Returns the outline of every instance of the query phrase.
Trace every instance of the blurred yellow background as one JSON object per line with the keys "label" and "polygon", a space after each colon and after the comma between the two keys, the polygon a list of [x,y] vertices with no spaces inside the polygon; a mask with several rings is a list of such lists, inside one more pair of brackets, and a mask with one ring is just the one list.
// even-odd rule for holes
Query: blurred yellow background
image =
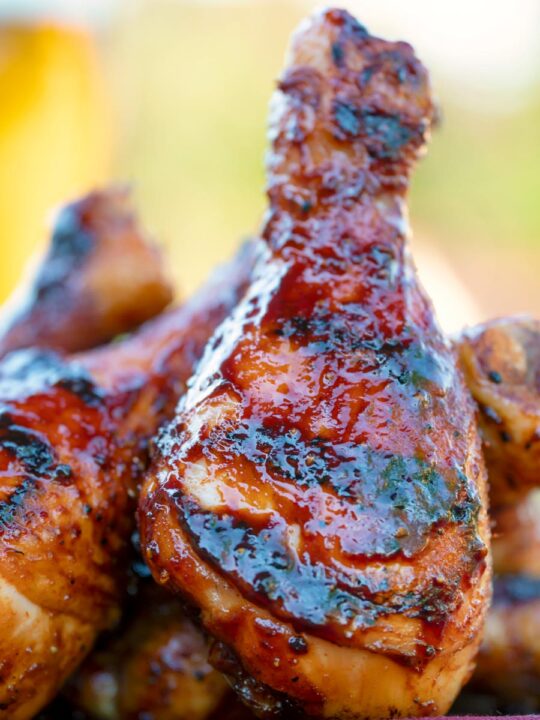
{"label": "blurred yellow background", "polygon": [[[50,19],[45,0],[22,20],[5,19],[0,34],[0,292],[2,299],[17,283],[25,258],[44,241],[46,216],[52,206],[106,180],[132,181],[143,221],[169,250],[171,270],[185,294],[193,290],[215,262],[227,258],[241,237],[255,232],[265,204],[263,167],[267,104],[290,34],[301,17],[315,6],[313,2],[261,0],[197,2],[159,0],[119,3],[82,22]],[[540,313],[540,168],[540,4],[535,0],[496,3],[456,0],[447,8],[428,0],[353,0],[347,3],[374,32],[410,40],[430,70],[442,110],[442,124],[416,177],[411,201],[417,257],[423,277],[452,329],[461,323],[508,312]]]}
{"label": "blurred yellow background", "polygon": [[112,133],[103,81],[92,39],[84,30],[44,22],[23,24],[11,21],[0,25],[0,298],[4,298],[18,281],[22,268],[32,251],[43,239],[45,220],[51,209],[65,198],[83,192],[91,185],[103,182],[110,176],[112,156]]}

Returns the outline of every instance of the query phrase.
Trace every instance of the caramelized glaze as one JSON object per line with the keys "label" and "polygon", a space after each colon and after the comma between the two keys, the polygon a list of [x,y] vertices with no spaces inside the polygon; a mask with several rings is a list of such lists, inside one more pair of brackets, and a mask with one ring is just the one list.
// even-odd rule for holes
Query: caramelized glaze
{"label": "caramelized glaze", "polygon": [[[485,477],[471,401],[409,258],[404,197],[412,167],[427,138],[434,113],[426,72],[408,45],[375,39],[345,11],[329,10],[308,21],[294,39],[287,70],[272,101],[268,169],[269,210],[261,234],[265,246],[243,300],[211,339],[174,422],[161,435],[156,459],[143,493],[139,515],[145,556],[158,581],[180,592],[201,610],[203,623],[233,658],[230,672],[240,694],[261,717],[319,716],[341,718],[444,712],[470,670],[488,597]],[[385,671],[388,688],[374,680]]]}

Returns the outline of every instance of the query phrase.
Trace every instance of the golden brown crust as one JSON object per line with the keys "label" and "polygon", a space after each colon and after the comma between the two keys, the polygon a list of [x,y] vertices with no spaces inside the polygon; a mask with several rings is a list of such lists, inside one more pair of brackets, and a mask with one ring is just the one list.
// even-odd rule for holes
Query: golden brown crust
{"label": "golden brown crust", "polygon": [[172,299],[171,287],[165,275],[160,253],[148,240],[139,228],[126,190],[97,191],[61,209],[56,219],[49,248],[26,287],[18,291],[2,312],[0,323],[0,356],[24,347],[39,346],[66,352],[80,351],[104,343],[117,335],[131,330],[160,312]]}
{"label": "golden brown crust", "polygon": [[268,173],[270,208],[262,234],[267,246],[243,300],[211,341],[173,424],[162,434],[155,466],[145,486],[139,513],[145,555],[158,581],[181,593],[200,609],[203,625],[236,657],[235,683],[261,717],[317,716],[339,718],[444,713],[470,670],[489,593],[485,477],[471,402],[408,257],[403,200],[411,170],[429,132],[433,111],[426,73],[408,45],[375,39],[345,11],[329,10],[310,19],[295,38],[287,70],[272,103]]}

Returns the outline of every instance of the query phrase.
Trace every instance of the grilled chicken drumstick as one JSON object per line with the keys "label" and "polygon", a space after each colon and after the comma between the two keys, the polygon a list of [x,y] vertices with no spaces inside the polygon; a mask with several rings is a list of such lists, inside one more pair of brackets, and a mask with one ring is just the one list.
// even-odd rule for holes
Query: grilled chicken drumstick
{"label": "grilled chicken drumstick", "polygon": [[[152,312],[158,312],[171,291],[162,273],[160,256],[148,245],[127,205],[127,193],[116,191],[94,193],[62,209],[49,248],[35,274],[34,282],[26,292],[19,312],[9,308],[0,333],[0,356],[15,349],[16,343],[33,342],[44,347],[53,346],[59,350],[77,350],[78,341],[85,347],[92,343],[98,344],[132,328],[136,318],[143,320]],[[177,719],[198,720],[209,718],[229,693],[225,679],[208,664],[207,646],[201,634],[186,616],[175,599],[150,580],[140,579],[138,598],[130,600],[119,628],[101,643],[79,670],[68,691],[77,706],[89,711],[94,718],[122,719],[150,712],[155,720]],[[118,275],[111,272],[110,262],[116,258],[121,261],[123,253],[128,253],[127,266],[133,277],[121,295],[125,262]],[[90,321],[81,334],[81,308]],[[111,323],[111,309],[122,308]],[[95,300],[87,289],[94,287]],[[61,326],[56,325],[62,309]],[[246,279],[232,276],[241,284]],[[95,283],[99,277],[99,296]],[[247,279],[249,264],[245,268]]]}
{"label": "grilled chicken drumstick", "polygon": [[2,310],[0,321],[0,356],[17,349],[34,346],[45,347],[66,352],[76,352],[104,343],[118,334],[131,330],[160,312],[172,299],[171,287],[165,278],[160,255],[137,226],[127,190],[116,190],[95,192],[63,208],[57,217],[49,249],[27,285],[17,292]]}
{"label": "grilled chicken drumstick", "polygon": [[409,257],[404,199],[410,173],[429,133],[433,110],[426,72],[408,45],[375,39],[345,11],[329,10],[304,23],[293,43],[288,66],[272,103],[270,130],[272,148],[268,163],[270,209],[262,233],[266,248],[243,300],[210,342],[174,421],[161,437],[156,462],[144,487],[140,509],[141,537],[146,559],[159,583],[183,594],[200,612],[203,626],[218,640],[212,661],[228,672],[242,698],[262,717],[364,718],[444,713],[470,673],[489,595],[488,539],[484,470],[471,400],[456,369],[454,355],[442,336]]}
{"label": "grilled chicken drumstick", "polygon": [[540,490],[540,396],[540,322],[527,318],[504,318],[466,331],[457,343],[460,359],[468,385],[479,406],[479,418],[490,482],[490,498],[494,528],[493,551],[495,575],[494,603],[488,615],[484,637],[473,682],[475,688],[492,693],[503,703],[514,705],[518,703],[527,713],[540,710]]}
{"label": "grilled chicken drumstick", "polygon": [[50,351],[26,350],[10,353],[0,365],[0,718],[19,720],[32,717],[52,696],[89,650],[98,632],[116,622],[124,579],[124,561],[132,527],[133,503],[140,474],[146,463],[147,442],[174,407],[212,330],[236,302],[234,277],[245,277],[245,251],[185,306],[165,314],[123,342],[65,360]]}
{"label": "grilled chicken drumstick", "polygon": [[[111,339],[119,333],[133,329],[134,323],[148,319],[152,313],[157,314],[170,299],[170,287],[163,274],[161,258],[138,229],[129,205],[127,191],[108,190],[93,193],[62,209],[55,224],[49,247],[23,293],[19,290],[0,316],[0,356],[29,344],[65,351],[81,350]],[[149,639],[143,638],[137,624],[129,629],[129,646],[141,645],[135,661],[140,668],[145,659],[149,665],[158,658],[158,648],[150,654],[148,644],[162,642],[161,654],[166,658],[172,657],[167,679],[170,685],[173,672],[176,690],[173,699],[170,692],[153,698],[153,709],[166,703],[173,707],[189,705],[192,711],[196,702],[215,703],[210,689],[225,682],[215,671],[206,671],[209,680],[201,683],[202,658],[186,656],[185,664],[197,674],[196,679],[171,656],[171,645],[183,643],[179,651],[185,654],[204,642],[191,623],[185,619],[176,602],[173,613],[171,600],[163,598],[163,590],[146,587],[140,600],[148,612],[148,595],[151,591],[153,620],[149,625]],[[91,709],[104,708],[111,697],[103,697],[103,683],[96,688]],[[106,664],[102,655],[95,655],[88,663],[87,675],[93,668],[96,675],[100,661]],[[77,682],[82,686],[80,694],[85,698],[91,694],[83,682]],[[116,642],[114,660],[119,663],[121,657]],[[128,683],[133,708],[133,683]],[[169,637],[164,639],[165,621]],[[157,696],[158,686],[151,686]]]}

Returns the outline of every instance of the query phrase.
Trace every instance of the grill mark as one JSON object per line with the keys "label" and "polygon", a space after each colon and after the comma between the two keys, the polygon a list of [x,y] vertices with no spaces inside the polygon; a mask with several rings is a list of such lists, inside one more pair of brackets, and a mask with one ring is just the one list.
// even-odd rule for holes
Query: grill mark
{"label": "grill mark", "polygon": [[28,495],[35,490],[39,480],[57,477],[57,472],[65,481],[66,465],[56,465],[54,453],[49,443],[37,432],[14,423],[10,415],[5,412],[0,415],[0,448],[4,450],[12,457],[20,462],[24,470],[28,474],[7,498],[0,503],[0,527],[6,528],[15,518],[17,514],[22,508]]}
{"label": "grill mark", "polygon": [[[278,524],[257,531],[227,514],[220,515],[202,510],[193,502],[177,493],[174,497],[180,523],[190,540],[192,547],[254,602],[273,605],[279,615],[287,621],[299,622],[312,629],[316,628],[319,636],[334,642],[353,637],[356,631],[368,630],[381,618],[397,613],[423,622],[426,630],[426,639],[438,638],[448,616],[454,612],[459,595],[460,577],[443,585],[433,584],[427,593],[425,587],[398,594],[382,580],[375,582],[359,571],[355,578],[345,577],[342,573],[332,572],[306,557],[292,556],[286,543],[286,529]],[[434,647],[426,640],[419,639],[413,655],[397,659],[419,668],[433,657]],[[471,551],[471,565],[479,559]],[[477,554],[483,554],[483,548],[477,547]]]}
{"label": "grill mark", "polygon": [[90,378],[82,376],[73,376],[59,380],[55,385],[71,393],[80,399],[86,405],[91,407],[100,405],[103,401],[103,395]]}
{"label": "grill mark", "polygon": [[22,510],[29,494],[35,491],[41,480],[52,480],[64,485],[73,483],[73,470],[70,465],[60,463],[47,437],[38,431],[24,426],[19,419],[19,411],[9,403],[10,396],[17,405],[26,397],[32,397],[58,388],[72,394],[88,407],[93,407],[103,402],[103,396],[83,370],[65,362],[55,353],[35,350],[27,350],[13,353],[0,365],[0,383],[4,404],[0,408],[0,449],[19,462],[24,476],[6,499],[0,502],[0,528],[6,528]]}
{"label": "grill mark", "polygon": [[[450,468],[440,467],[415,457],[376,451],[367,446],[352,442],[337,443],[322,437],[307,437],[296,427],[250,418],[230,430],[225,427],[216,427],[201,443],[201,452],[204,459],[212,465],[221,464],[223,458],[234,463],[243,459],[249,462],[264,481],[285,480],[299,487],[311,488],[321,486],[341,500],[359,532],[350,531],[341,533],[341,550],[354,556],[389,558],[400,554],[409,559],[421,551],[434,528],[442,523],[453,522],[465,523],[474,532],[481,504],[477,495],[470,487],[463,467],[453,464]],[[161,438],[161,451],[166,452],[166,438]],[[316,531],[323,536],[327,530],[322,528]],[[379,520],[384,518],[384,528],[379,527]]]}
{"label": "grill mark", "polygon": [[49,443],[37,433],[24,427],[12,424],[6,427],[6,414],[0,417],[0,447],[4,449],[14,457],[21,461],[27,472],[38,477],[44,477],[50,474],[55,461],[54,455]]}
{"label": "grill mark", "polygon": [[27,349],[13,352],[4,359],[0,365],[0,395],[5,401],[13,398],[17,400],[49,390],[56,387],[63,389],[79,398],[86,406],[94,407],[104,403],[104,394],[84,368],[74,363],[65,361],[62,357],[51,351],[35,349]]}

